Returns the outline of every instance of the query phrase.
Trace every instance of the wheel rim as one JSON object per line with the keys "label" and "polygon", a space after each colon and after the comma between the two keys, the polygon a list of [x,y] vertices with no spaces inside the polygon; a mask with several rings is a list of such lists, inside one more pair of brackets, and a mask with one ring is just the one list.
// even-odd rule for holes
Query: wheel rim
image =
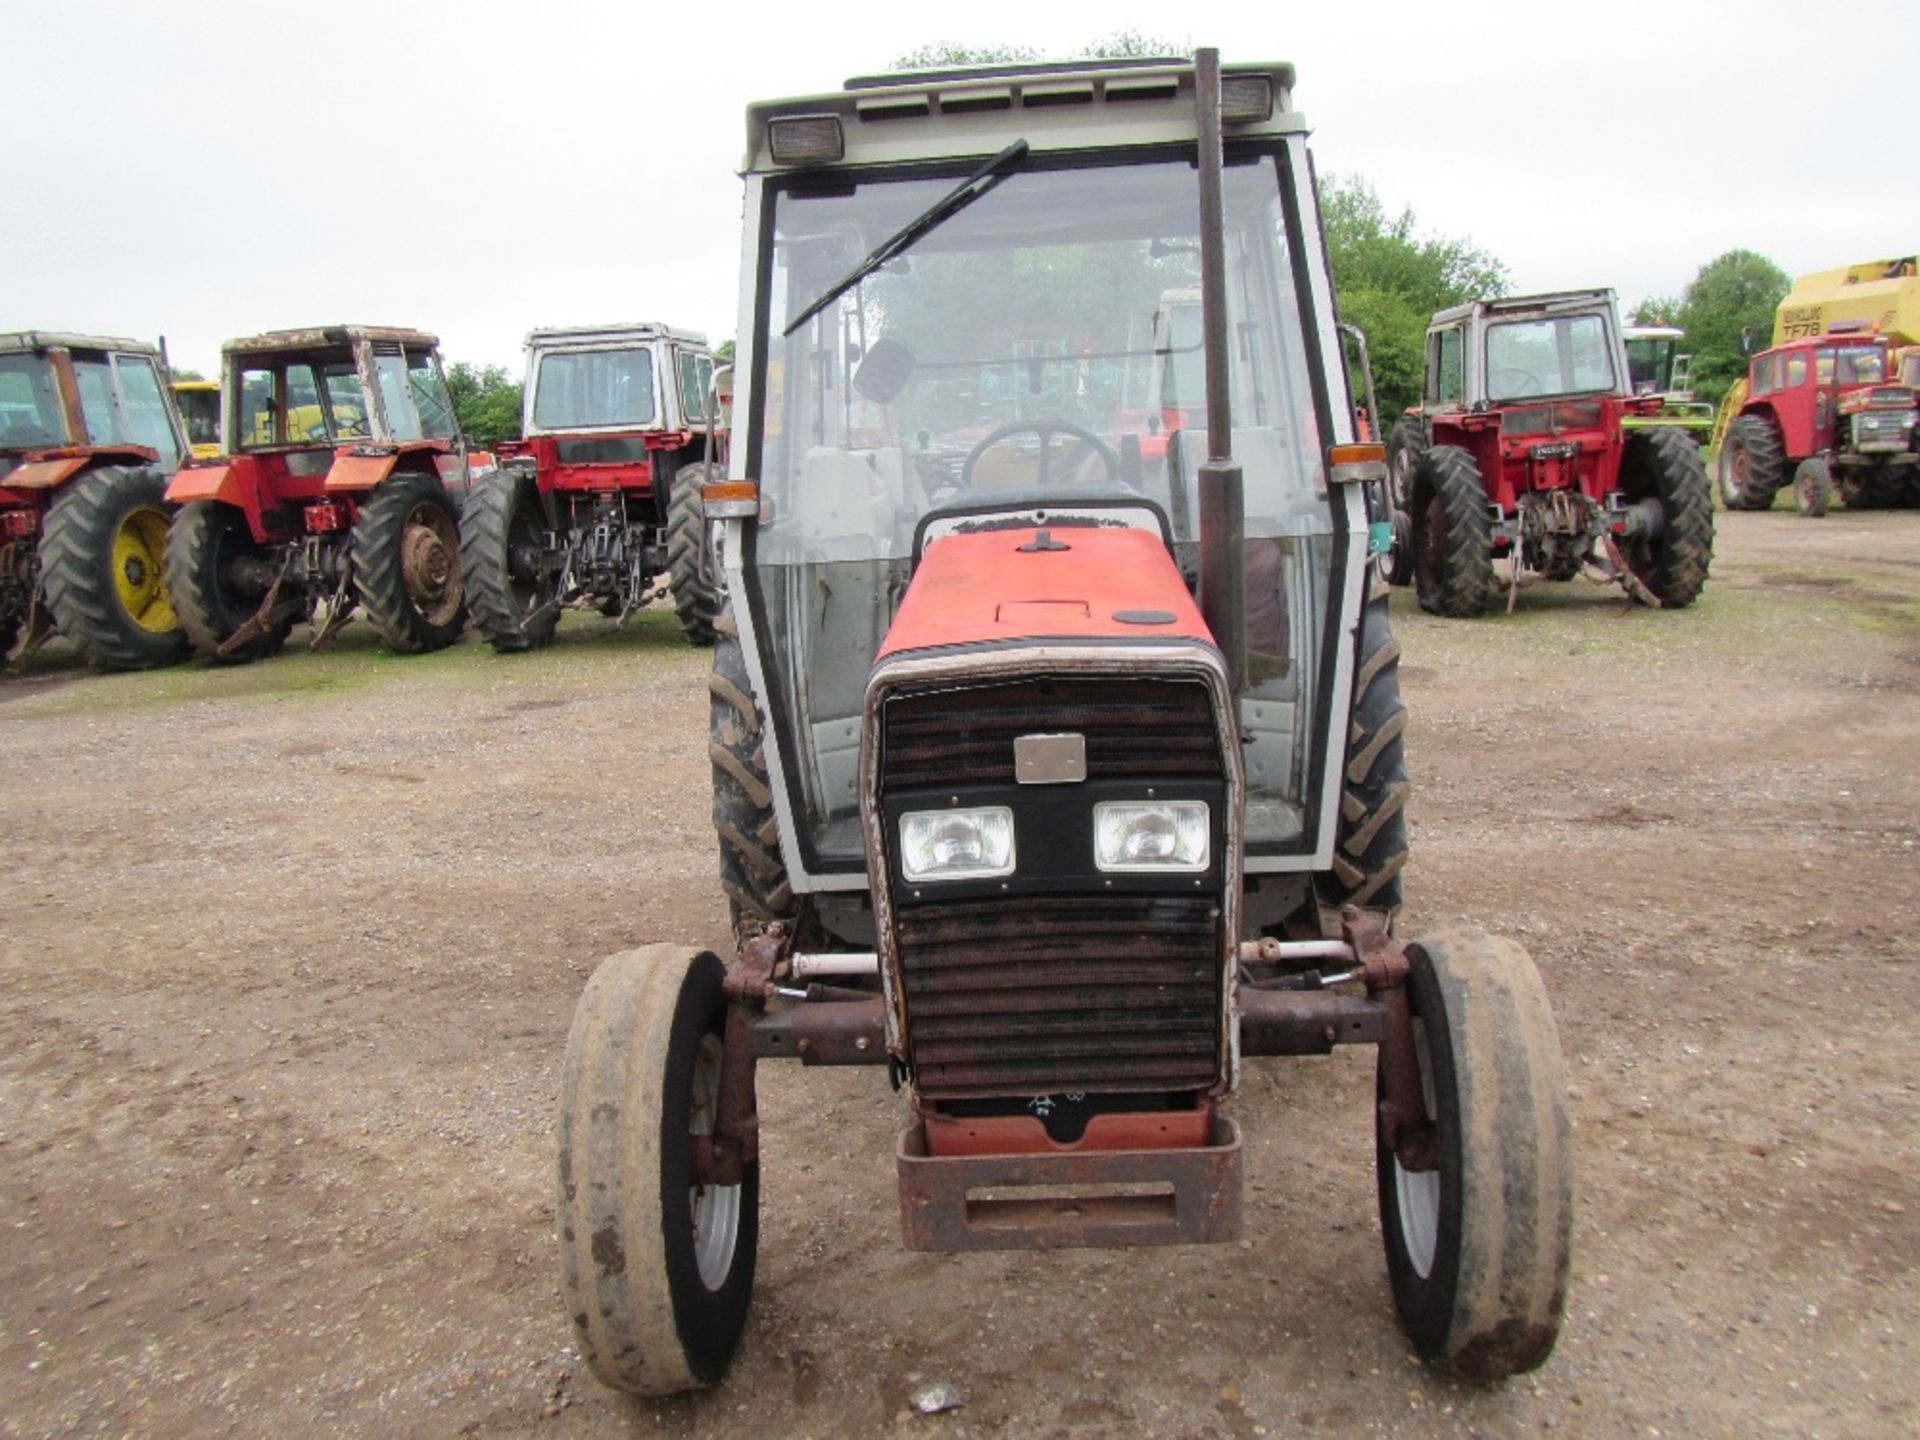
{"label": "wheel rim", "polygon": [[435,502],[423,500],[412,508],[401,531],[401,572],[407,594],[427,624],[448,624],[458,613],[463,596],[457,557],[457,537],[451,516]]}
{"label": "wheel rim", "polygon": [[[694,1185],[690,1191],[693,1248],[702,1285],[711,1291],[720,1289],[731,1271],[737,1242],[741,1205],[741,1186]],[[690,1134],[712,1135],[719,1104],[723,1049],[720,1037],[709,1033],[702,1037],[696,1058],[691,1089]]]}
{"label": "wheel rim", "polygon": [[[1402,1247],[1416,1274],[1423,1280],[1430,1278],[1437,1251],[1441,1203],[1441,1178],[1439,1170],[1409,1171],[1402,1167],[1397,1156],[1393,1159],[1397,1219]],[[1431,1118],[1436,1114],[1435,1087],[1424,1027],[1418,1016],[1413,1019],[1414,1042],[1427,1113]]]}
{"label": "wheel rim", "polygon": [[142,506],[126,514],[114,534],[112,564],[116,596],[125,612],[141,629],[154,634],[170,633],[179,626],[164,576],[164,555],[169,519],[156,508]]}

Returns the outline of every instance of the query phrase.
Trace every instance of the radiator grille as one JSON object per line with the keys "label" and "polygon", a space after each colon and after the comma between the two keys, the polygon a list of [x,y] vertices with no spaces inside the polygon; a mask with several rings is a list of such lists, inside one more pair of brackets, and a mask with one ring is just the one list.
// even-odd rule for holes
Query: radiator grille
{"label": "radiator grille", "polygon": [[1205,1088],[1217,1077],[1220,1004],[1219,916],[1211,896],[1090,896],[1023,898],[1016,904],[990,898],[911,907],[896,918],[908,1020],[909,1055],[921,1093],[933,1098],[1047,1093],[1061,1090],[1154,1091]]}
{"label": "radiator grille", "polygon": [[887,791],[1015,782],[1014,739],[1025,734],[1067,732],[1085,735],[1089,778],[1221,779],[1219,744],[1207,692],[1198,683],[1122,680],[1078,680],[1069,682],[1032,682],[920,694],[892,699],[885,708],[883,788]]}

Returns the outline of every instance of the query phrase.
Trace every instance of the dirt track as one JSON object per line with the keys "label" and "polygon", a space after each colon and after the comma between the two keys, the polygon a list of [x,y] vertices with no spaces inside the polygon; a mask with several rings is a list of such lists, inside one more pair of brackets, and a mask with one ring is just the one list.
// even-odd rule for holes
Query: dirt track
{"label": "dirt track", "polygon": [[[1574,1288],[1562,1345],[1544,1372],[1489,1392],[1443,1382],[1412,1361],[1392,1319],[1373,1208],[1367,1056],[1261,1064],[1234,1103],[1249,1136],[1248,1241],[1225,1249],[949,1258],[900,1251],[889,1154],[900,1105],[877,1074],[768,1068],[761,1079],[767,1203],[755,1313],[728,1385],[675,1404],[625,1402],[578,1371],[557,1293],[549,1189],[553,1084],[573,1002],[597,956],[644,939],[719,945],[725,932],[706,811],[705,654],[683,648],[665,615],[619,635],[603,622],[571,625],[548,653],[502,658],[475,646],[408,662],[349,632],[337,651],[233,671],[90,677],[57,652],[0,688],[0,1434],[1071,1435],[1237,1437],[1302,1433],[1884,1435],[1920,1433],[1920,1106],[1913,1060],[1920,1033],[1920,514],[1797,516],[1723,514],[1713,584],[1693,612],[1650,614],[1581,582],[1524,593],[1516,617],[1434,622],[1397,599],[1416,786],[1407,932],[1460,919],[1524,940],[1548,977],[1573,1078],[1580,1181]],[[947,1417],[906,1417],[918,1381],[951,1380],[968,1402]]]}

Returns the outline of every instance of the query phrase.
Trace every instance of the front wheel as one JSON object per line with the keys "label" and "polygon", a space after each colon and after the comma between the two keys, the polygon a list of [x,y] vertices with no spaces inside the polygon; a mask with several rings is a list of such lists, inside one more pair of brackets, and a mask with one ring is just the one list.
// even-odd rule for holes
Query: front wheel
{"label": "front wheel", "polygon": [[1572,1145],[1563,1060],[1543,983],[1528,954],[1515,943],[1470,930],[1451,930],[1408,944],[1408,993],[1421,1083],[1438,1142],[1435,1168],[1410,1171],[1385,1143],[1376,1142],[1379,1205],[1389,1278],[1402,1322],[1420,1355],[1440,1368],[1474,1380],[1496,1380],[1536,1368],[1548,1358],[1557,1337],[1566,1301],[1572,1230]]}
{"label": "front wheel", "polygon": [[714,954],[655,944],[605,960],[586,986],[575,1014],[561,1078],[557,1219],[563,1292],[582,1355],[603,1384],[641,1395],[665,1395],[716,1383],[723,1377],[746,1319],[755,1269],[759,1208],[759,1166],[750,1161],[738,1186],[696,1186],[692,1178],[690,1137],[712,1132],[719,1101],[727,1003],[722,992],[723,967]]}
{"label": "front wheel", "polygon": [[173,604],[165,572],[167,538],[174,511],[164,500],[166,480],[159,470],[145,467],[101,466],[78,477],[60,491],[48,511],[39,551],[42,588],[58,629],[76,642],[91,664],[103,669],[132,670],[168,665],[185,658],[191,646]]}
{"label": "front wheel", "polygon": [[1830,468],[1825,460],[1817,455],[1801,461],[1795,471],[1793,485],[1796,507],[1800,514],[1809,518],[1822,518],[1827,514],[1834,492],[1834,485]]}
{"label": "front wheel", "polygon": [[461,575],[457,514],[438,478],[406,470],[384,480],[362,507],[352,533],[351,547],[354,591],[374,628],[393,651],[418,654],[446,647],[457,639],[466,619],[465,593]]}

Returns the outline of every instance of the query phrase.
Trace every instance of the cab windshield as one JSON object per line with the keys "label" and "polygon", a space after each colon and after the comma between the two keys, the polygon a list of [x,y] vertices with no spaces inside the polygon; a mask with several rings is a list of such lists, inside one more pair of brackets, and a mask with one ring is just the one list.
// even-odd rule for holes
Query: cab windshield
{"label": "cab windshield", "polygon": [[41,356],[25,353],[0,355],[0,449],[28,449],[68,444],[69,439],[51,365]]}
{"label": "cab windshield", "polygon": [[[1190,581],[1197,572],[1197,471],[1205,453],[1206,402],[1200,336],[1197,171],[1185,156],[1066,170],[1030,161],[807,320],[793,323],[880,245],[950,192],[964,171],[853,185],[795,178],[772,189],[771,253],[763,257],[764,319],[754,466],[770,515],[753,529],[751,579],[772,638],[760,647],[781,705],[790,792],[816,860],[860,855],[855,778],[861,703],[868,671],[907,584],[920,522],[982,507],[1069,509],[1074,503],[1126,502],[1140,515],[1161,512]],[[1286,237],[1283,175],[1274,154],[1228,166],[1224,178],[1234,451],[1245,472],[1252,689],[1242,713],[1250,736],[1248,836],[1252,847],[1298,844],[1308,828],[1306,733],[1323,649],[1334,523],[1330,503],[1316,488],[1322,448]]]}

